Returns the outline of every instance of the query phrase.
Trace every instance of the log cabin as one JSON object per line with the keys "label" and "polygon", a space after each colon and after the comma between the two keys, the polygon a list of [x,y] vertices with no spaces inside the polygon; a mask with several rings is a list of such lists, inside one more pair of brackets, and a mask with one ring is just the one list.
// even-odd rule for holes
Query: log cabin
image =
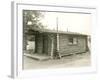
{"label": "log cabin", "polygon": [[56,53],[57,52],[58,52],[60,57],[65,56],[63,55],[68,55],[72,54],[81,53],[88,51],[88,47],[87,43],[88,45],[87,41],[88,43],[87,39],[88,35],[77,33],[76,32],[62,31],[51,30],[45,29],[32,29],[34,30],[29,30],[29,33],[28,31],[27,36],[32,35],[34,36],[34,39],[33,39],[35,43],[35,52],[33,53],[47,55],[51,57],[52,59]]}

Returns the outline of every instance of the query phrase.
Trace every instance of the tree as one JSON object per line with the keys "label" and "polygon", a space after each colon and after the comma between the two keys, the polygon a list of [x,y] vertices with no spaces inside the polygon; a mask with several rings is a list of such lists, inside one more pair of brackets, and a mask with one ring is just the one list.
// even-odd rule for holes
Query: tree
{"label": "tree", "polygon": [[43,29],[44,27],[40,21],[40,18],[44,17],[43,16],[43,15],[40,11],[34,10],[23,10],[23,46],[24,50],[26,50],[27,40],[27,39],[26,33],[29,33],[29,30],[34,30],[34,28]]}
{"label": "tree", "polygon": [[24,28],[28,29],[26,28],[33,28],[31,29],[36,28],[43,28],[42,22],[41,24],[40,22],[40,18],[44,17],[43,16],[40,11],[32,10],[24,10],[23,13],[23,20]]}

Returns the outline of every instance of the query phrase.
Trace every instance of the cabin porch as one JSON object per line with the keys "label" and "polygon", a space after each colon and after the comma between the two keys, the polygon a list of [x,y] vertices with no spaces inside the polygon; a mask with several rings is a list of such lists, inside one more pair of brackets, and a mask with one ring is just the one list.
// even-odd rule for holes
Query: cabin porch
{"label": "cabin porch", "polygon": [[[27,37],[32,36],[34,37],[30,37],[34,39],[27,39],[27,43],[29,43],[25,46],[28,48],[24,51],[24,55],[35,59],[35,58],[39,60],[43,60],[53,58],[53,55],[56,49],[56,34],[48,33],[41,33],[37,31],[32,31],[31,34],[28,34]],[[30,46],[31,45],[31,48],[27,47]],[[29,44],[30,42],[30,45]]]}

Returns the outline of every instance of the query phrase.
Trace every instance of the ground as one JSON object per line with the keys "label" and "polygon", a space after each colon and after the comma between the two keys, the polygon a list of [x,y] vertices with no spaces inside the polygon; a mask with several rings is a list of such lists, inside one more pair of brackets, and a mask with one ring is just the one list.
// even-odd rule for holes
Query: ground
{"label": "ground", "polygon": [[75,67],[79,67],[90,66],[91,63],[90,58],[90,53],[88,52],[84,53],[78,54],[62,57],[61,59],[56,59],[50,60],[52,59],[41,61],[39,61],[29,57],[25,56],[24,57],[24,69],[41,69],[46,68],[44,69],[49,68],[60,68]]}

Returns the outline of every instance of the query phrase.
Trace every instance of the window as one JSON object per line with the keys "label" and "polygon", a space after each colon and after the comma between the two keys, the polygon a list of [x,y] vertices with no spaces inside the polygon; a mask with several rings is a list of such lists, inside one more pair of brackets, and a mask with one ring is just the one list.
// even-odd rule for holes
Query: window
{"label": "window", "polygon": [[78,42],[78,41],[76,37],[70,37],[69,40],[69,44],[77,44]]}

